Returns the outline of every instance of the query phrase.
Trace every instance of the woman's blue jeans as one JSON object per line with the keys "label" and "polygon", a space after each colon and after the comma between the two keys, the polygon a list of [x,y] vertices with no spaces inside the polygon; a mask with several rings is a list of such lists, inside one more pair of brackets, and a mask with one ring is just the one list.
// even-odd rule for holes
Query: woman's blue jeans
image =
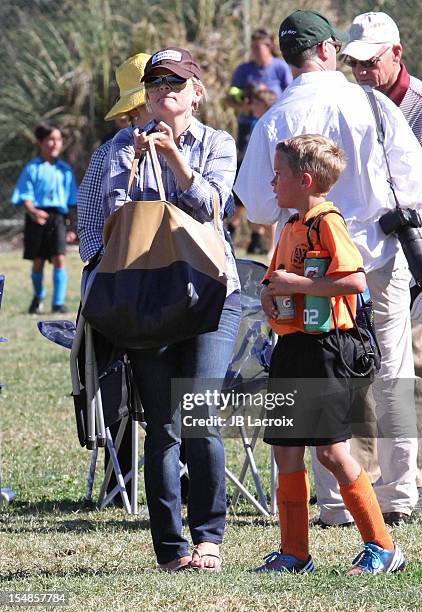
{"label": "woman's blue jeans", "polygon": [[[179,460],[182,422],[180,405],[177,398],[171,396],[171,378],[214,379],[224,379],[232,357],[240,320],[240,309],[232,306],[224,306],[217,331],[199,335],[187,341],[152,350],[132,350],[128,353],[147,422],[144,452],[145,459],[144,472],[146,493],[153,543],[158,563],[162,564],[189,554],[189,543],[182,535],[180,479]],[[185,437],[186,457],[189,474],[189,490],[187,520],[194,546],[203,542],[222,543],[226,516],[226,497],[224,448],[219,432],[212,427],[203,438]]]}

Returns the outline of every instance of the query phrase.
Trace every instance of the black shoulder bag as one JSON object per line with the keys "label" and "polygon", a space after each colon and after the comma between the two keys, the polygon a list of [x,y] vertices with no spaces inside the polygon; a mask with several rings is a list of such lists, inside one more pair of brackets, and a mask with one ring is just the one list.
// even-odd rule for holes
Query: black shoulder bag
{"label": "black shoulder bag", "polygon": [[[348,331],[354,342],[355,347],[353,364],[348,364],[345,359],[341,347],[341,343],[337,320],[332,304],[331,309],[337,340],[339,355],[343,365],[348,372],[353,377],[374,379],[375,372],[378,372],[381,366],[381,352],[377,340],[375,332],[373,305],[372,300],[365,300],[362,294],[358,294],[357,299],[356,319],[345,296],[342,296],[352,322],[354,327]],[[308,227],[307,234],[307,239],[310,251],[315,249],[310,235],[313,229],[316,233],[320,244],[320,238],[319,225],[321,218],[329,214],[336,214],[340,216],[346,225],[345,220],[341,213],[333,210],[323,212],[305,223]]]}

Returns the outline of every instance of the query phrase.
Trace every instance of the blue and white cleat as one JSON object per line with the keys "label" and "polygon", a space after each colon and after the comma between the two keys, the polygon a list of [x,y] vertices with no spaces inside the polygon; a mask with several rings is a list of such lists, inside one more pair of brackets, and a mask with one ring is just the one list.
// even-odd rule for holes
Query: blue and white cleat
{"label": "blue and white cleat", "polygon": [[403,571],[406,564],[403,554],[399,546],[396,543],[393,551],[384,549],[373,543],[366,543],[364,547],[363,551],[359,553],[353,561],[353,567],[347,573],[348,576],[360,574],[368,574],[391,573]]}
{"label": "blue and white cleat", "polygon": [[277,573],[284,572],[300,574],[309,573],[314,573],[314,564],[311,556],[305,561],[300,561],[294,556],[290,555],[286,555],[281,552],[272,552],[264,557],[265,563],[258,567],[249,571],[256,573]]}

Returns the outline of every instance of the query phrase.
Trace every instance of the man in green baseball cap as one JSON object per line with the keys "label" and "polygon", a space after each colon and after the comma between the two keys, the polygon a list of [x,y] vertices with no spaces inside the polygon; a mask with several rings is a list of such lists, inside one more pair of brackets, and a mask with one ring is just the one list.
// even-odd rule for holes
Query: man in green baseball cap
{"label": "man in green baseball cap", "polygon": [[285,54],[289,55],[303,51],[312,47],[326,40],[331,39],[339,44],[347,42],[348,38],[347,34],[333,27],[327,18],[315,11],[305,10],[297,10],[288,17],[281,23],[279,31],[279,39],[280,49],[284,56]]}

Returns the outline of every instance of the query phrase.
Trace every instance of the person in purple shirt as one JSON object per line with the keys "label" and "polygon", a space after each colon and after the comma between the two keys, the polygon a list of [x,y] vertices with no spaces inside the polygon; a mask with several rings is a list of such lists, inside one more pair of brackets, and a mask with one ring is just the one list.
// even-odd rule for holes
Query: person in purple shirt
{"label": "person in purple shirt", "polygon": [[284,60],[275,56],[275,47],[273,34],[265,28],[259,28],[252,33],[251,40],[251,48],[252,60],[238,65],[233,74],[227,98],[227,104],[239,112],[238,119],[238,135],[237,142],[239,163],[243,157],[253,124],[254,118],[249,107],[247,92],[255,86],[262,85],[276,94],[278,99],[292,79],[291,70]]}
{"label": "person in purple shirt", "polygon": [[[251,35],[251,61],[238,65],[233,74],[230,88],[226,97],[226,103],[238,113],[237,147],[239,167],[245,153],[251,132],[256,121],[251,108],[251,93],[260,86],[273,92],[279,98],[292,79],[291,71],[287,63],[282,59],[275,56],[275,50],[274,35],[265,28],[258,28]],[[253,225],[250,243],[247,250],[251,254],[266,253],[262,243],[262,236],[265,232],[265,227]],[[228,226],[232,234],[240,223],[243,212],[243,208],[240,201],[236,198],[236,210]]]}

